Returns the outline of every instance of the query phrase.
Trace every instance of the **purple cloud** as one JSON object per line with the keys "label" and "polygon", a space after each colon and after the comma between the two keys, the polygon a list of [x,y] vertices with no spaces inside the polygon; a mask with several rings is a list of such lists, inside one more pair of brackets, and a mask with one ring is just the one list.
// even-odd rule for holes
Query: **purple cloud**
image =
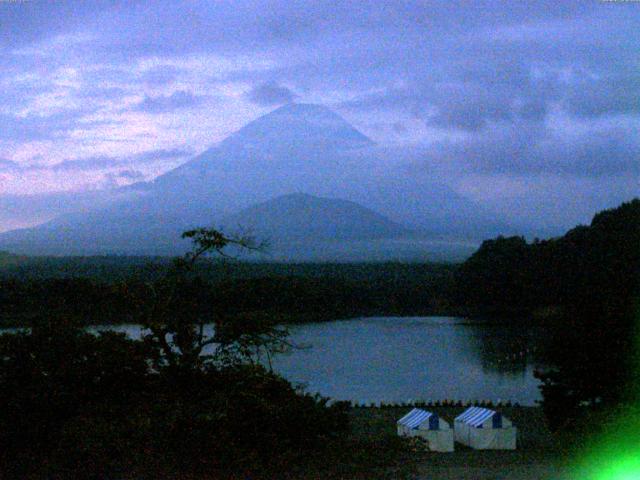
{"label": "purple cloud", "polygon": [[198,96],[183,90],[178,90],[170,95],[147,96],[140,102],[134,106],[134,110],[140,111],[153,114],[172,112],[176,110],[184,109],[194,107],[198,105],[202,102],[203,98],[202,96]]}
{"label": "purple cloud", "polygon": [[251,102],[262,106],[270,106],[283,104],[292,102],[298,97],[292,90],[273,81],[269,81],[256,86],[249,91],[246,95]]}

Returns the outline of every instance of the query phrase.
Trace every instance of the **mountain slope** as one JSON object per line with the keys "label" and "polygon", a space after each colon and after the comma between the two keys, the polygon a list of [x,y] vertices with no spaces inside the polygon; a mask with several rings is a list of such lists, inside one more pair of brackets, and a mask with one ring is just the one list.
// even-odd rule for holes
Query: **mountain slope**
{"label": "mountain slope", "polygon": [[186,198],[191,206],[214,199],[217,212],[223,216],[276,196],[302,191],[316,195],[337,196],[339,182],[352,174],[353,168],[353,153],[372,147],[374,143],[329,109],[318,105],[290,104],[279,108],[255,120],[188,162],[160,176],[148,185],[147,189],[156,198],[156,202],[175,204],[183,203]]}

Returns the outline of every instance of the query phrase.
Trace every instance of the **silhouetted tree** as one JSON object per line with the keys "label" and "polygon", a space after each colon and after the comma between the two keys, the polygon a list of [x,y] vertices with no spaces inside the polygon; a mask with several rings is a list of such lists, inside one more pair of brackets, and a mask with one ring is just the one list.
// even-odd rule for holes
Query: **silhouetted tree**
{"label": "silhouetted tree", "polygon": [[[236,238],[229,237],[216,230],[208,229],[195,229],[184,233],[183,237],[193,240],[194,249],[181,258],[177,259],[165,275],[157,281],[147,283],[143,289],[135,292],[137,296],[133,301],[138,307],[136,319],[149,333],[142,338],[156,353],[154,360],[157,368],[166,367],[172,370],[195,370],[204,368],[209,363],[233,364],[258,361],[261,353],[271,355],[285,350],[290,346],[286,339],[289,334],[285,327],[278,326],[264,317],[245,318],[231,317],[213,307],[212,291],[202,278],[194,274],[196,263],[209,254],[228,256],[226,249],[233,247],[244,250],[258,250],[264,248],[250,237]],[[208,331],[207,326],[213,326],[213,331]]]}
{"label": "silhouetted tree", "polygon": [[[82,327],[82,311],[52,298],[52,312],[40,311],[30,330],[0,335],[0,477],[5,478],[97,479],[147,476],[175,478],[185,473],[205,473],[211,478],[231,475],[271,478],[277,470],[271,470],[347,428],[346,404],[327,405],[328,399],[306,394],[260,364],[256,356],[261,352],[275,352],[288,347],[286,330],[262,319],[238,321],[209,307],[211,290],[194,274],[193,267],[207,253],[226,254],[226,247],[258,248],[247,239],[232,239],[215,230],[198,229],[183,234],[194,241],[194,250],[178,260],[160,278],[135,287],[121,286],[134,306],[135,316],[148,331],[140,341],[114,333],[89,334]],[[214,332],[207,332],[208,323],[213,322]]]}

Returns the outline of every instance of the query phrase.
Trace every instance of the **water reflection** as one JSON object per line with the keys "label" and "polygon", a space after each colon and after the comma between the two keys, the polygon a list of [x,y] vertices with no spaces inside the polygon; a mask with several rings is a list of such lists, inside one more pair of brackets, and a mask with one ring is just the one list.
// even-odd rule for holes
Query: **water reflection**
{"label": "water reflection", "polygon": [[476,328],[470,331],[470,346],[476,351],[482,366],[487,371],[492,371],[507,375],[525,375],[530,365],[538,366],[544,364],[544,340],[548,334],[543,327],[533,326],[509,326],[490,324],[481,324],[481,328]]}
{"label": "water reflection", "polygon": [[278,357],[274,367],[291,380],[304,382],[310,391],[316,391],[335,398],[361,401],[404,401],[408,399],[443,400],[509,400],[530,406],[540,398],[537,380],[532,376],[535,364],[531,355],[515,356],[537,333],[524,327],[520,329],[502,328],[458,318],[444,317],[394,318],[385,317],[352,320],[299,326],[292,330],[293,341],[313,344],[313,348]]}

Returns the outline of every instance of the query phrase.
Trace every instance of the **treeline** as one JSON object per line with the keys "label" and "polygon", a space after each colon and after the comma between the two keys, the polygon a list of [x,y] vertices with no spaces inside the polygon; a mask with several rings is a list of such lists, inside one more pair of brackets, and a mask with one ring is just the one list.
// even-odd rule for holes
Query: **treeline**
{"label": "treeline", "polygon": [[569,421],[586,407],[606,406],[635,399],[640,391],[637,336],[640,290],[640,200],[636,199],[613,209],[603,211],[595,215],[590,225],[576,227],[559,238],[528,243],[521,237],[500,238],[485,241],[476,253],[463,264],[455,275],[455,301],[466,305],[476,314],[506,315],[512,318],[544,318],[549,325],[557,327],[549,340],[550,362],[554,367],[538,374],[543,383],[544,407],[556,426]]}
{"label": "treeline", "polygon": [[604,211],[595,215],[590,226],[579,226],[569,231],[563,237],[529,243],[522,237],[501,237],[483,242],[480,248],[456,272],[455,300],[472,308],[475,313],[503,314],[512,312],[538,314],[551,313],[582,304],[595,304],[610,303],[619,299],[625,302],[637,291],[640,276],[640,200],[634,200],[614,209]]}
{"label": "treeline", "polygon": [[[455,266],[444,264],[411,264],[395,263],[373,264],[251,264],[239,262],[227,263],[205,261],[199,262],[187,281],[180,285],[186,295],[197,290],[201,307],[235,316],[265,316],[284,323],[328,320],[368,315],[410,315],[450,313],[449,297]],[[132,321],[131,296],[141,297],[146,285],[161,277],[171,265],[166,261],[140,263],[116,262],[110,275],[102,276],[105,258],[92,261],[65,259],[57,275],[49,275],[49,271],[33,264],[4,270],[4,278],[0,280],[0,323],[5,326],[25,325],[43,313],[59,312],[79,318],[86,324],[105,324],[128,323]],[[85,276],[69,274],[72,272],[89,274]],[[137,264],[135,274],[128,270]]]}
{"label": "treeline", "polygon": [[456,273],[454,297],[458,303],[468,306],[475,315],[520,318],[525,319],[533,315],[542,319],[557,316],[563,307],[576,302],[585,294],[589,297],[593,292],[594,279],[601,274],[598,257],[602,254],[600,245],[597,251],[588,239],[589,227],[580,226],[570,231],[563,237],[529,243],[522,237],[501,237],[484,241],[478,251],[464,263]]}
{"label": "treeline", "polygon": [[596,308],[611,313],[619,313],[631,306],[640,285],[640,200],[636,199],[613,209],[597,213],[589,226],[580,226],[568,231],[563,237],[529,243],[522,237],[501,237],[483,242],[479,249],[455,273],[455,291],[453,301],[468,308],[476,315],[532,314],[564,320],[571,311]]}
{"label": "treeline", "polygon": [[[426,276],[443,271],[451,271],[455,265],[446,263],[388,262],[368,262],[322,263],[306,262],[294,263],[241,261],[216,257],[201,259],[195,267],[193,274],[214,282],[232,279],[246,279],[270,277],[289,277],[330,278],[347,281],[393,278],[400,281],[416,278],[422,279]],[[172,258],[166,257],[122,256],[115,255],[76,257],[19,256],[0,251],[0,280],[32,280],[85,278],[109,283],[134,278],[144,281],[151,281],[162,277],[172,265]]]}

